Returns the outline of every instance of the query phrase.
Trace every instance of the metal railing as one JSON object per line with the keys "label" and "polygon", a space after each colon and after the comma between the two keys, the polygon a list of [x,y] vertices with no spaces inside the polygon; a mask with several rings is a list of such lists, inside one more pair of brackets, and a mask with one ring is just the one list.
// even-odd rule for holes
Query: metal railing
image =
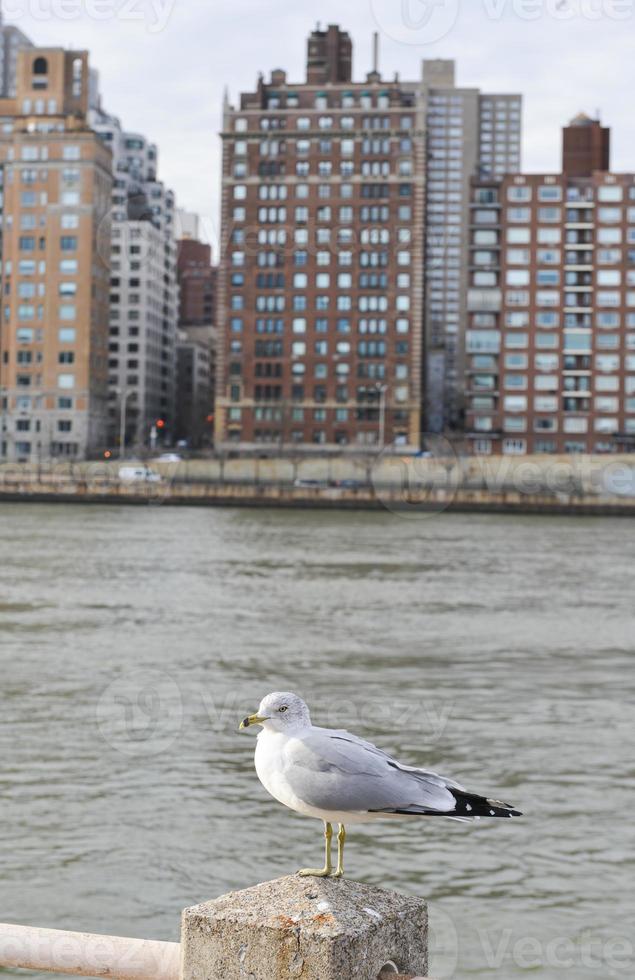
{"label": "metal railing", "polygon": [[181,944],[25,927],[0,923],[0,966],[88,977],[107,977],[113,980],[180,980]]}

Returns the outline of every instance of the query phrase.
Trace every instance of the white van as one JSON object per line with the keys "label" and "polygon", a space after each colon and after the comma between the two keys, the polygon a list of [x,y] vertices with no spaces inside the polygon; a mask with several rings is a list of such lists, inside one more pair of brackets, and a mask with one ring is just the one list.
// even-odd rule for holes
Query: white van
{"label": "white van", "polygon": [[135,483],[141,482],[146,483],[157,483],[161,482],[162,477],[154,471],[142,465],[136,466],[122,466],[119,470],[119,478],[120,482]]}

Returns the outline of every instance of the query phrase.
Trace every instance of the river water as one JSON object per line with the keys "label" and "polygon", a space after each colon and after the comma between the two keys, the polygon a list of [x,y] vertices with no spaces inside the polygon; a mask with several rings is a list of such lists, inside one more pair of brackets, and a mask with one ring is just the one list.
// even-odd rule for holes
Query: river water
{"label": "river water", "polygon": [[433,821],[352,828],[347,849],[349,875],[429,898],[433,930],[432,977],[603,978],[635,976],[634,927],[635,821],[633,817],[635,704],[633,601],[635,541],[629,520],[450,515],[407,520],[394,514],[19,505],[0,507],[0,921],[177,941],[181,908],[321,860],[321,824],[292,814],[269,799],[253,773],[253,733],[237,734],[237,722],[271,690],[296,690],[311,704],[315,723],[350,728],[409,762],[440,770],[525,810],[525,819],[468,825]]}

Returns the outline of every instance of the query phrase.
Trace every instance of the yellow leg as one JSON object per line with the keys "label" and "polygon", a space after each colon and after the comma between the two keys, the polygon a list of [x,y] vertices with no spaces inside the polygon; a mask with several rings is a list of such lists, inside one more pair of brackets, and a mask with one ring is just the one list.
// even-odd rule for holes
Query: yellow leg
{"label": "yellow leg", "polygon": [[332,825],[326,821],[324,833],[325,839],[325,865],[323,869],[310,869],[312,868],[303,869],[298,872],[300,876],[329,877],[332,873],[331,843],[333,834]]}
{"label": "yellow leg", "polygon": [[346,839],[346,832],[344,824],[340,824],[337,838],[338,842],[338,858],[337,869],[332,875],[332,877],[341,878],[344,874],[344,867],[343,863],[344,855],[344,847]]}

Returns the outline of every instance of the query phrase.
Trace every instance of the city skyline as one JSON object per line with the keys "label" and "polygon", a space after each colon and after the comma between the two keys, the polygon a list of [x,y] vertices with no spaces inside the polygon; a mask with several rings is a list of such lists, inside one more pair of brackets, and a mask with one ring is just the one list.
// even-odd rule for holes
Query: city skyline
{"label": "city skyline", "polygon": [[[427,33],[442,32],[436,17],[458,15],[443,37],[431,43],[418,43],[422,32],[416,29],[417,2],[413,1],[410,25],[388,19],[385,0],[373,0],[347,12],[344,18],[334,2],[324,2],[316,12],[293,8],[288,0],[277,0],[267,17],[251,0],[215,4],[213,9],[197,0],[182,6],[171,1],[137,4],[103,3],[100,19],[77,13],[73,4],[52,3],[46,15],[35,2],[15,3],[5,19],[29,35],[37,46],[54,45],[89,49],[109,111],[125,118],[127,129],[142,131],[161,148],[163,180],[175,189],[180,206],[201,214],[204,237],[215,245],[218,229],[221,112],[224,86],[232,97],[253,87],[258,72],[284,67],[292,81],[303,81],[303,41],[319,15],[322,23],[337,21],[352,34],[356,49],[354,77],[360,81],[371,66],[372,32],[380,30],[380,69],[387,80],[399,69],[402,78],[418,78],[422,58],[451,58],[457,61],[459,85],[522,92],[525,101],[522,165],[524,172],[558,172],[561,128],[580,110],[594,116],[599,108],[602,120],[613,130],[613,171],[630,170],[635,153],[635,136],[630,133],[627,104],[616,99],[616,90],[628,87],[634,70],[627,56],[628,26],[635,18],[635,4],[608,2],[536,5],[517,0],[487,0],[469,7],[449,0],[431,15]],[[597,52],[611,44],[613,75],[609,77]],[[56,7],[67,11],[62,20]],[[131,54],[122,64],[122,52]],[[164,71],[168,61],[175,70]]]}

